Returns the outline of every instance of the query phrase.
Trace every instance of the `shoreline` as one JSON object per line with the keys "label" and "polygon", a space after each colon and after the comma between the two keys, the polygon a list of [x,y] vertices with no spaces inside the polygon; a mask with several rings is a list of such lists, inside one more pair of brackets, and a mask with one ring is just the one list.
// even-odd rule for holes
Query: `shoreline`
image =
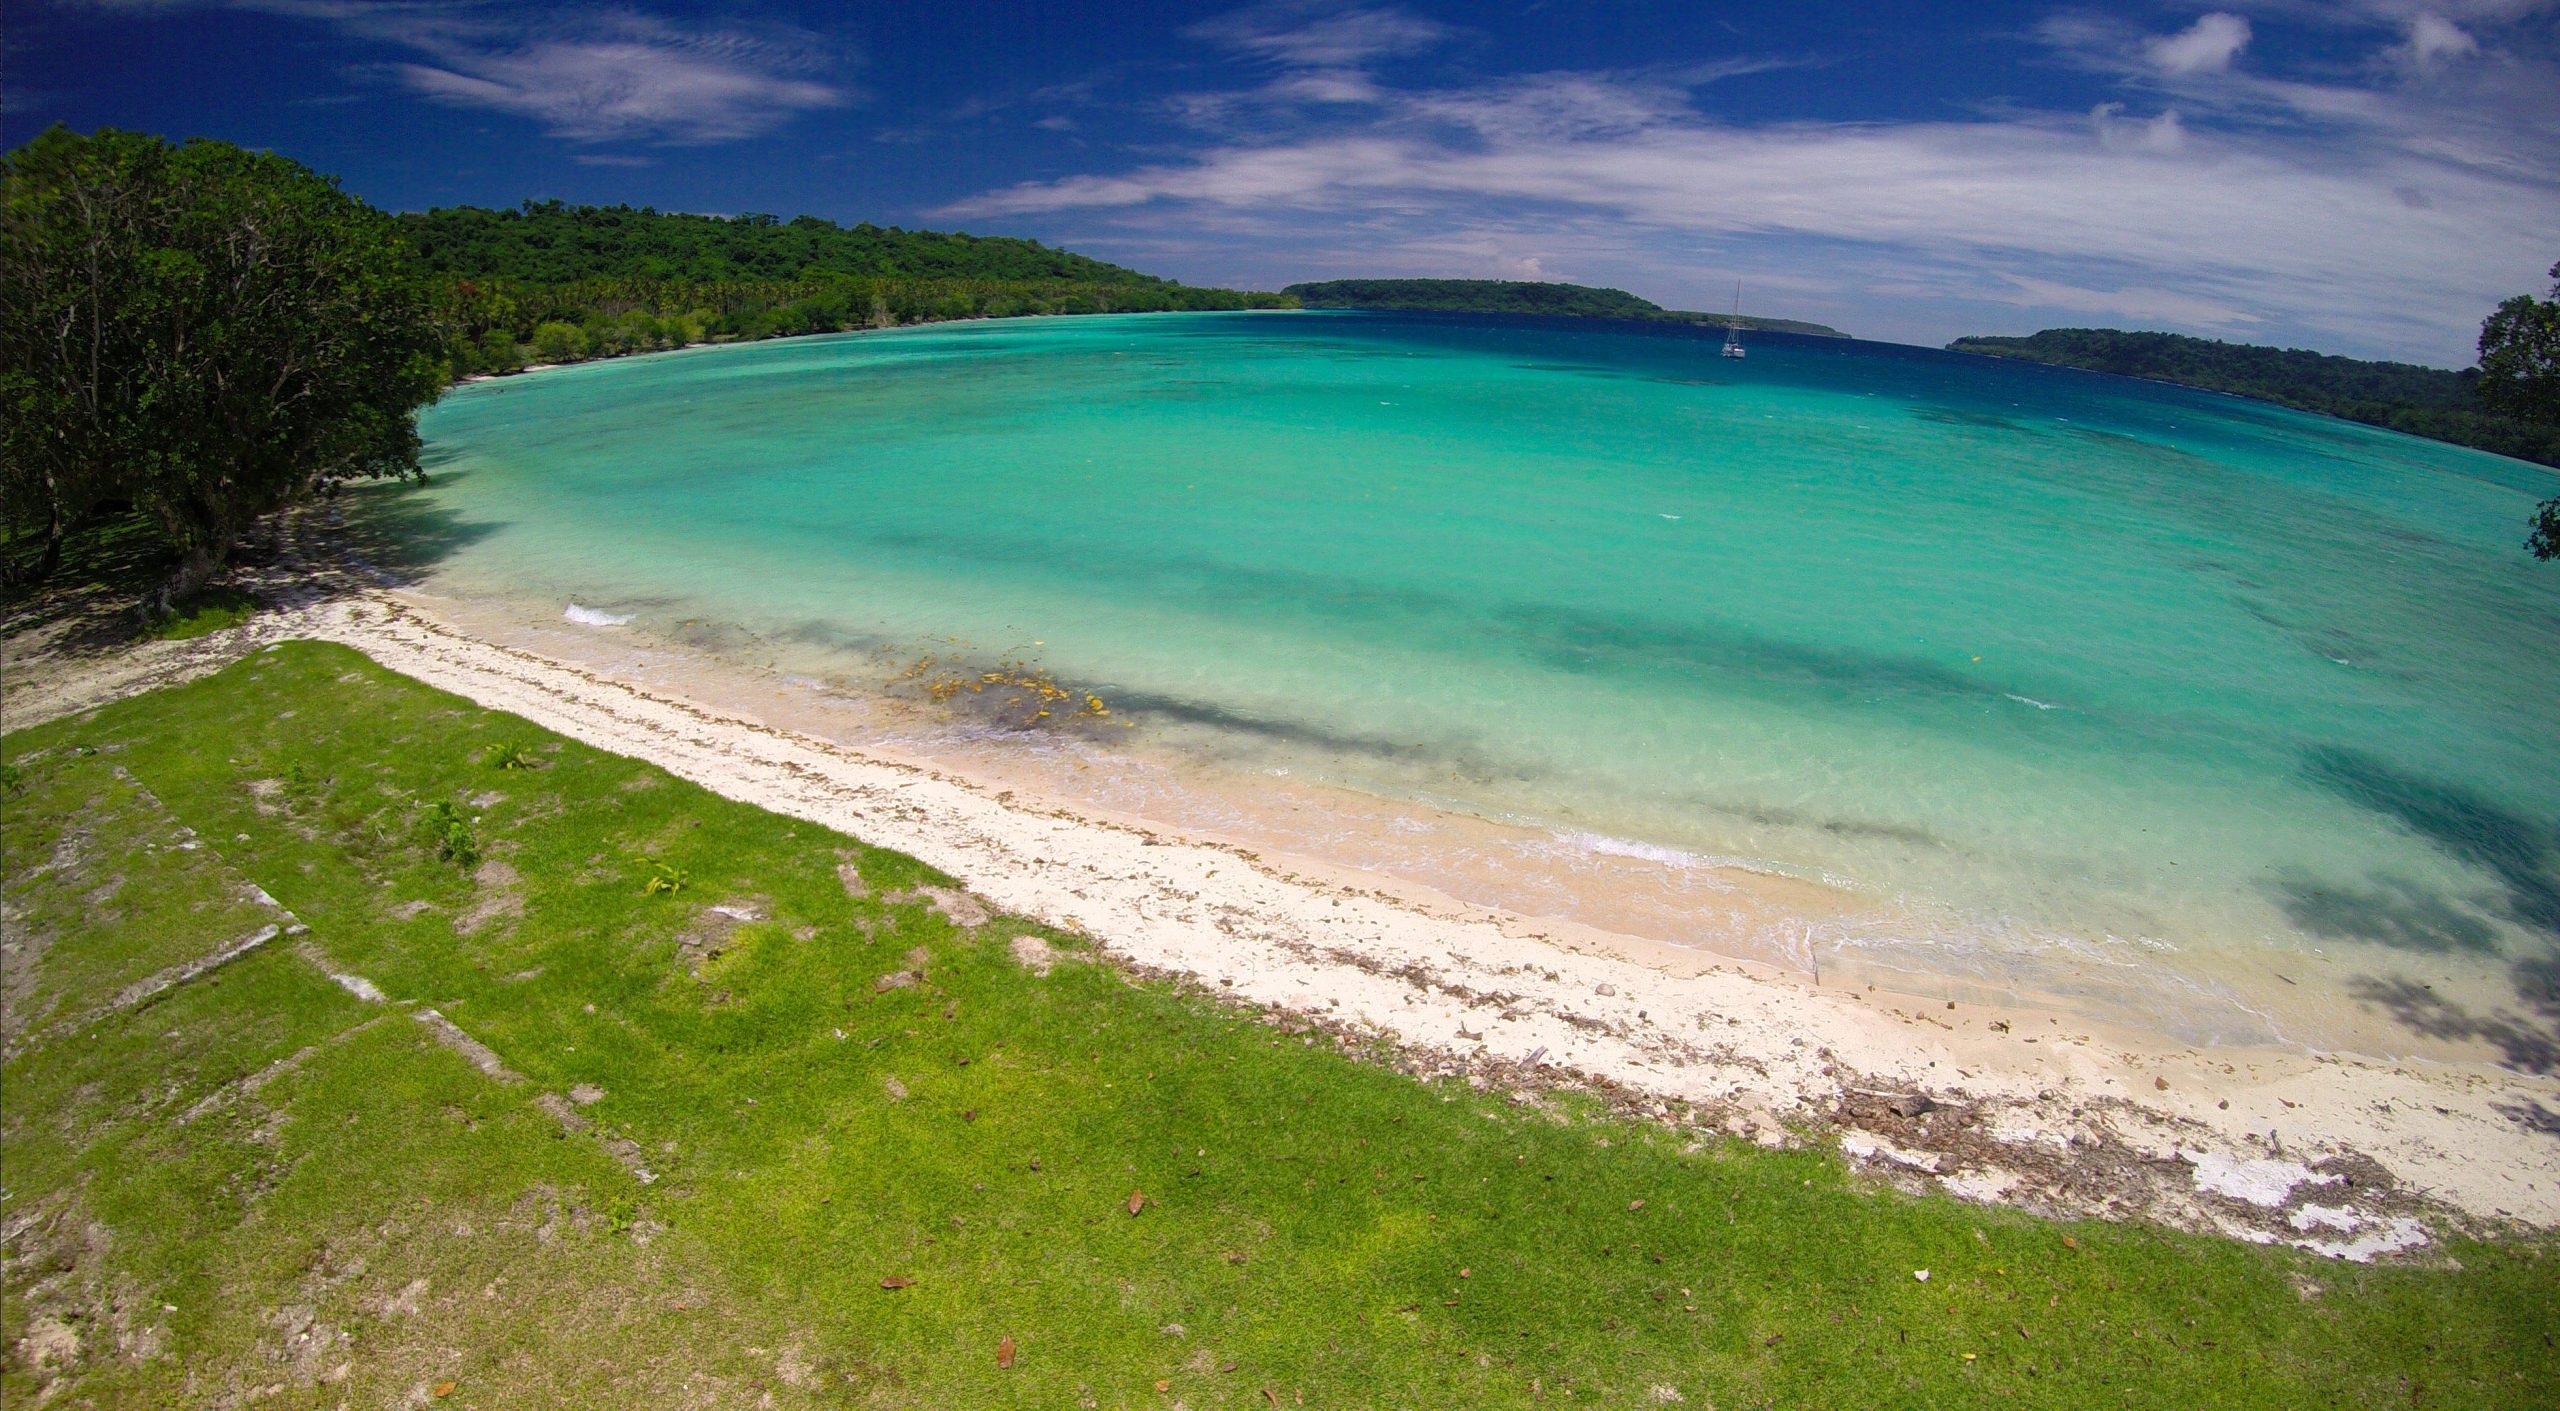
{"label": "shoreline", "polygon": [[1510,1090],[1593,1083],[1639,1114],[1777,1145],[1835,1137],[1848,1157],[1893,1184],[2057,1214],[2134,1217],[2357,1259],[2419,1247],[2428,1221],[2475,1229],[2560,1227],[2560,1082],[2479,1062],[2374,1059],[2273,1048],[2194,1046],[2043,1010],[1819,983],[1766,964],[1688,951],[1589,925],[1476,905],[1419,883],[1251,849],[1201,830],[1036,799],[938,767],[828,740],[622,674],[575,665],[459,625],[417,595],[377,589],[267,614],[212,638],[135,648],[72,674],[12,670],[11,728],[211,670],[289,636],[339,641],[408,676],[612,751],[646,759],[727,796],[913,854],[1003,908],[1083,933],[1128,967],[1402,1049],[1411,1068]]}
{"label": "shoreline", "polygon": [[[1567,927],[1617,957],[1680,974],[1730,964],[1835,989],[1886,991],[1914,1002],[2023,1010],[2126,1033],[2145,1044],[2495,1065],[2513,1052],[2474,1029],[2429,1031],[2361,994],[2358,985],[2388,983],[2485,1016],[2508,1000],[2503,969],[2453,957],[2370,954],[2335,944],[2291,951],[2246,942],[2219,947],[2018,928],[1981,947],[1933,942],[1966,916],[1750,851],[1695,852],[1663,840],[1590,831],[1597,820],[1516,815],[1396,780],[1340,780],[1303,761],[1232,755],[1190,731],[1164,736],[1141,710],[1142,729],[1036,732],[1006,727],[909,689],[893,657],[806,647],[732,623],[631,621],[638,604],[561,611],[549,595],[430,582],[408,600],[463,632],[829,742],[858,754],[955,776],[999,797],[1019,795],[1090,818],[1148,828],[1284,860],[1293,873],[1469,915],[1499,914]],[[964,678],[990,663],[930,656]]]}

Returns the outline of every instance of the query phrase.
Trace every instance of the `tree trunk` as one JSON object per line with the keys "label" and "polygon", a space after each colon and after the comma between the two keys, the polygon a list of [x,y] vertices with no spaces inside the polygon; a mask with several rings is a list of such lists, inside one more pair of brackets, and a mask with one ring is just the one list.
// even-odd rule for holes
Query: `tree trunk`
{"label": "tree trunk", "polygon": [[59,504],[50,504],[40,552],[31,563],[24,563],[13,557],[0,564],[0,580],[12,588],[28,588],[51,578],[59,570],[62,554],[64,533]]}
{"label": "tree trunk", "polygon": [[202,545],[193,545],[187,549],[179,564],[160,590],[157,605],[158,615],[165,617],[173,614],[179,605],[202,590],[222,565],[223,555],[215,549]]}

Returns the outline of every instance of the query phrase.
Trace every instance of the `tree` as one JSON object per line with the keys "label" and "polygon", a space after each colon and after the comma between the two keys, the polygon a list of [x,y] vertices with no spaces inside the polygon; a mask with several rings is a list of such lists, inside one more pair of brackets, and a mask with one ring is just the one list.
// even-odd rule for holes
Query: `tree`
{"label": "tree", "polygon": [[521,370],[523,363],[522,352],[511,335],[504,329],[492,328],[483,333],[474,348],[476,362],[481,370],[494,373],[509,373]]}
{"label": "tree", "polygon": [[179,565],[161,593],[164,605],[203,586],[258,517],[346,479],[412,476],[419,471],[414,412],[435,396],[445,377],[441,337],[424,284],[409,271],[391,221],[294,161],[205,139],[181,143],[106,129],[85,137],[57,125],[0,162],[0,281],[0,456],[5,456],[10,531],[41,539],[31,576],[57,565],[62,534],[80,514],[105,501],[126,499],[155,519],[178,552]]}
{"label": "tree", "polygon": [[583,331],[576,325],[556,320],[542,323],[533,330],[530,345],[536,358],[545,365],[577,361],[587,355],[588,341]]}
{"label": "tree", "polygon": [[116,374],[140,361],[141,323],[124,317],[115,295],[133,282],[146,250],[142,234],[155,222],[164,152],[142,138],[107,131],[85,144],[56,130],[42,134],[0,165],[0,237],[7,254],[0,262],[0,510],[11,541],[37,540],[34,561],[6,564],[11,580],[42,579],[56,570],[66,529],[113,490],[118,464],[143,437],[145,390],[136,379]]}
{"label": "tree", "polygon": [[2520,294],[2501,303],[2483,324],[2479,342],[2480,362],[2479,398],[2487,407],[2526,422],[2560,426],[2560,262],[2549,271],[2554,282],[2550,300]]}
{"label": "tree", "polygon": [[[2501,303],[2483,324],[2479,343],[2481,375],[2477,392],[2483,404],[2524,422],[2560,427],[2560,262],[2548,271],[2554,282],[2550,300],[2520,294]],[[2560,496],[2540,504],[2527,547],[2540,560],[2560,559]]]}

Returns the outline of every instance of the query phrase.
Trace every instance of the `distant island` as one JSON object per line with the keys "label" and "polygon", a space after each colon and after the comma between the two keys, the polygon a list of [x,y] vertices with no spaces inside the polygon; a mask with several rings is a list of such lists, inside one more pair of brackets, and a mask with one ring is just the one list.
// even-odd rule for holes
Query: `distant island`
{"label": "distant island", "polygon": [[1965,337],[1946,345],[1950,351],[2022,360],[2144,378],[2256,399],[2560,467],[2560,428],[2531,424],[2486,410],[2479,401],[2477,369],[2456,371],[2155,332],[2060,327],[2023,337]]}
{"label": "distant island", "polygon": [[510,372],[530,362],[554,363],[680,346],[974,317],[1294,307],[1295,301],[1277,294],[1190,286],[1019,238],[979,236],[753,213],[721,216],[530,200],[510,210],[463,206],[400,214],[392,219],[412,267],[435,284],[455,375]]}
{"label": "distant island", "polygon": [[[1308,308],[1343,308],[1504,314],[1616,319],[1721,326],[1731,321],[1727,315],[1671,310],[1622,290],[1553,282],[1453,279],[1347,279],[1291,284],[1282,291]],[[1844,338],[1840,331],[1818,323],[1745,315],[1738,320],[1745,328]]]}

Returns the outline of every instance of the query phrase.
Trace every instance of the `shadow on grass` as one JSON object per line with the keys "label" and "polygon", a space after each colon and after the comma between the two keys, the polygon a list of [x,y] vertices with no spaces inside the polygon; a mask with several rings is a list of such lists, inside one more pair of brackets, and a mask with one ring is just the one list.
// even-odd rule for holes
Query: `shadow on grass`
{"label": "shadow on grass", "polygon": [[153,612],[155,598],[180,556],[156,523],[139,511],[120,507],[77,526],[66,539],[61,567],[43,582],[11,587],[0,600],[0,630],[16,653],[71,659],[103,655],[146,639],[182,640],[204,636],[247,620],[261,606],[306,606],[370,588],[414,583],[450,554],[493,531],[497,524],[466,520],[426,496],[422,483],[362,486],[267,517],[236,547],[223,576],[165,616]]}

